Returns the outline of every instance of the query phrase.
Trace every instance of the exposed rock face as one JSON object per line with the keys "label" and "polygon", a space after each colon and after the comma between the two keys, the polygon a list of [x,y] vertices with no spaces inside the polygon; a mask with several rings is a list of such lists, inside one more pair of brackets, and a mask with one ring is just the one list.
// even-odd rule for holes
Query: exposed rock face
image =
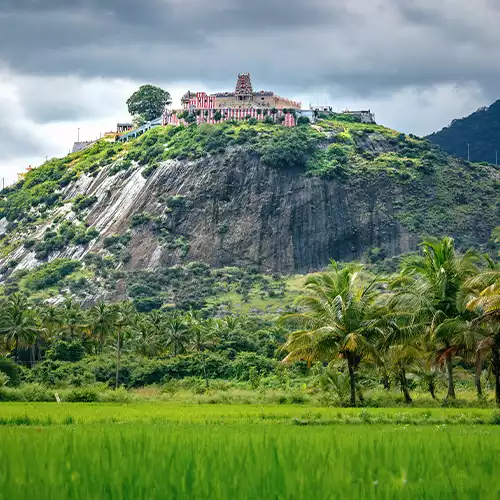
{"label": "exposed rock face", "polygon": [[[235,153],[194,163],[168,163],[161,166],[145,186],[139,210],[158,212],[162,208],[156,201],[161,193],[184,195],[190,206],[179,215],[172,228],[187,238],[190,244],[189,259],[202,260],[215,266],[236,265],[258,265],[262,270],[287,272],[308,271],[324,267],[331,258],[346,260],[358,258],[370,247],[384,245],[392,255],[413,249],[417,241],[394,219],[391,199],[398,187],[387,186],[387,179],[381,178],[379,185],[366,186],[362,191],[358,186],[346,187],[335,181],[314,177],[307,177],[296,171],[274,169],[261,164],[258,157]],[[138,260],[156,250],[156,245],[147,246],[144,242],[133,250],[133,260]],[[163,252],[158,262],[171,264],[173,260],[171,252]],[[118,220],[113,230],[122,229]]]}

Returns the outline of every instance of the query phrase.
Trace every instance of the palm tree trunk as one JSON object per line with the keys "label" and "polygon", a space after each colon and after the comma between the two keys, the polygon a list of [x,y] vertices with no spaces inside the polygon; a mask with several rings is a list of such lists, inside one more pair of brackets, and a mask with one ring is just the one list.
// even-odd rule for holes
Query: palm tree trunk
{"label": "palm tree trunk", "polygon": [[408,404],[412,403],[412,399],[409,392],[407,382],[405,371],[403,368],[400,373],[400,379],[401,387],[404,397],[406,403]]}
{"label": "palm tree trunk", "polygon": [[482,398],[483,394],[482,391],[481,376],[481,372],[476,370],[475,377],[475,383],[477,392],[477,396],[479,399]]}
{"label": "palm tree trunk", "polygon": [[350,383],[350,405],[354,407],[355,405],[356,407],[356,389],[355,378],[354,363],[352,357],[349,352],[347,358],[349,375]]}
{"label": "palm tree trunk", "polygon": [[495,395],[496,405],[500,407],[500,346],[495,343],[491,346],[492,352],[492,367],[495,379]]}
{"label": "palm tree trunk", "polygon": [[454,399],[456,398],[454,385],[453,372],[453,361],[451,356],[447,354],[446,359],[446,365],[448,380],[448,391],[447,395],[446,400],[451,399],[449,398]]}
{"label": "palm tree trunk", "polygon": [[18,364],[19,354],[18,356],[19,346],[19,335],[16,335],[15,338],[15,363]]}
{"label": "palm tree trunk", "polygon": [[202,353],[202,358],[203,364],[204,376],[207,390],[209,387],[209,382],[207,374],[206,365],[206,361],[204,353]]}
{"label": "palm tree trunk", "polygon": [[33,368],[35,360],[35,345],[33,342],[30,347],[30,367]]}
{"label": "palm tree trunk", "polygon": [[436,399],[435,392],[435,384],[434,380],[432,380],[428,382],[428,389],[430,394],[433,399]]}
{"label": "palm tree trunk", "polygon": [[387,372],[385,370],[384,372],[382,382],[385,390],[390,390],[390,380]]}
{"label": "palm tree trunk", "polygon": [[115,387],[115,391],[118,387],[119,378],[120,358],[121,351],[120,334],[120,329],[118,329],[117,332],[117,355],[116,366]]}

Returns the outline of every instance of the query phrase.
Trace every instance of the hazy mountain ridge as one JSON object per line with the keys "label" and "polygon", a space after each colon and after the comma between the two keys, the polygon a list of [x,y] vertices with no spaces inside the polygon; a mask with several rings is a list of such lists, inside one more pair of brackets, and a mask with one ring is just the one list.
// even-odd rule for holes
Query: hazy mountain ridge
{"label": "hazy mountain ridge", "polygon": [[427,137],[430,141],[439,146],[445,151],[450,154],[461,158],[468,159],[470,153],[470,160],[476,162],[486,162],[495,165],[498,159],[497,154],[500,150],[500,99],[488,107],[482,107],[467,117],[453,120],[449,126],[444,128],[440,131],[432,134]]}

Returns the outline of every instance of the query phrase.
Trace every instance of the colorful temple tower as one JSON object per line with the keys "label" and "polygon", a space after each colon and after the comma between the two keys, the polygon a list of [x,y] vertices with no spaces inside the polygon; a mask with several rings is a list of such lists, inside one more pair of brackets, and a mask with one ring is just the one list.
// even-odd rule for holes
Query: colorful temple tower
{"label": "colorful temple tower", "polygon": [[285,126],[292,127],[296,125],[295,116],[301,109],[301,103],[278,96],[271,91],[254,91],[249,73],[239,73],[234,92],[222,92],[209,95],[204,92],[193,92],[189,91],[181,98],[182,110],[165,109],[162,121],[163,125],[173,125],[186,124],[186,113],[196,116],[196,123],[217,123],[228,120],[243,120],[252,119],[261,120],[270,119],[277,123],[281,123]]}
{"label": "colorful temple tower", "polygon": [[237,100],[242,101],[252,101],[254,95],[250,75],[249,73],[243,73],[238,75],[238,77],[235,92],[235,96]]}

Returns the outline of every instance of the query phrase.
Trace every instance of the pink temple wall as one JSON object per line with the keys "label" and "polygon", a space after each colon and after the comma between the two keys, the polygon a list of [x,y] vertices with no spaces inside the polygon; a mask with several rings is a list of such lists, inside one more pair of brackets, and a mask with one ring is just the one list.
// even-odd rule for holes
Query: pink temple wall
{"label": "pink temple wall", "polygon": [[[207,123],[212,124],[220,123],[232,119],[239,121],[245,120],[247,117],[254,118],[258,120],[263,120],[267,117],[263,114],[258,114],[257,109],[253,108],[230,108],[217,110],[214,108],[206,108],[200,109],[201,113],[197,117],[197,124]],[[281,110],[277,110],[276,117],[279,118],[284,116],[284,120],[283,125],[287,127],[294,127],[296,124],[295,116],[291,113],[285,113]],[[164,117],[163,125],[172,125],[177,126],[181,124],[188,125],[185,121],[178,118],[177,114],[172,113]],[[222,116],[220,120],[216,121],[214,115],[217,111],[221,113]],[[205,117],[205,112],[209,113]]]}

